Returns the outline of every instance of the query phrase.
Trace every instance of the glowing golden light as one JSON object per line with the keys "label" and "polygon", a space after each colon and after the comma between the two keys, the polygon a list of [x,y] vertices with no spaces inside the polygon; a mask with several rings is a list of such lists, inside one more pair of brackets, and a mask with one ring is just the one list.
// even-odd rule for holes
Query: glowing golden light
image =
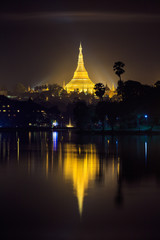
{"label": "glowing golden light", "polygon": [[65,86],[65,90],[69,93],[73,91],[83,92],[92,93],[90,94],[94,93],[94,86],[95,84],[91,81],[85,68],[84,65],[82,50],[82,47],[80,43],[79,54],[78,61],[78,65],[76,71],[74,73],[73,79]]}
{"label": "glowing golden light", "polygon": [[63,157],[64,157],[63,170],[64,176],[66,180],[72,180],[75,194],[78,200],[78,205],[80,216],[82,215],[84,198],[88,188],[91,181],[95,180],[96,177],[99,171],[99,161],[97,157],[95,145],[90,144],[81,146],[80,145],[77,149],[75,144],[65,144],[65,153]]}
{"label": "glowing golden light", "polygon": [[66,125],[67,128],[70,128],[74,127],[71,122],[71,118],[69,118],[69,124]]}
{"label": "glowing golden light", "polygon": [[111,89],[110,89],[108,94],[109,98],[111,98],[116,95],[117,95],[117,92],[114,86],[114,84],[113,84]]}
{"label": "glowing golden light", "polygon": [[120,158],[118,158],[117,169],[117,174],[119,178],[120,172]]}

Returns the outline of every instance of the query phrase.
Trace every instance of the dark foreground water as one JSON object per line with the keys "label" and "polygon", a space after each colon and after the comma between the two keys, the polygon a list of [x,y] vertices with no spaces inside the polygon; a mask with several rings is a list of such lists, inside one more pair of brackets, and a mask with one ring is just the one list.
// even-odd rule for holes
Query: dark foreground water
{"label": "dark foreground water", "polygon": [[106,136],[81,135],[71,132],[22,132],[20,133],[0,133],[0,239],[75,239],[160,239],[160,136],[120,136],[116,137]]}

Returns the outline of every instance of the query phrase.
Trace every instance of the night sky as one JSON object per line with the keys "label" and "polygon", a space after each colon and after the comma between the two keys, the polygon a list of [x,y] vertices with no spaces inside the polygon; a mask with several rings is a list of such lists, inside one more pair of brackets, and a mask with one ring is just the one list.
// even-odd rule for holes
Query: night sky
{"label": "night sky", "polygon": [[33,86],[39,84],[48,82],[62,84],[64,80],[66,83],[70,81],[76,68],[77,63],[79,43],[82,42],[85,64],[87,70],[92,81],[106,83],[111,87],[112,83],[116,84],[118,79],[113,70],[113,65],[115,61],[123,61],[126,66],[125,68],[126,72],[122,77],[123,80],[135,80],[145,84],[153,84],[160,79],[160,1],[135,0],[121,1],[69,1],[29,0],[27,1],[5,1],[0,7],[0,86],[4,85],[9,88],[18,82]]}

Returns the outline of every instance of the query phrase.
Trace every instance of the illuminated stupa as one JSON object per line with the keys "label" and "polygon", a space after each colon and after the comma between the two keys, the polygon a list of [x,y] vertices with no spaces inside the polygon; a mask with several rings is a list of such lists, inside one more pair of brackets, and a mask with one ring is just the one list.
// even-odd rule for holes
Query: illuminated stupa
{"label": "illuminated stupa", "polygon": [[95,84],[91,81],[85,68],[84,65],[82,50],[82,48],[81,43],[79,49],[78,65],[76,71],[75,70],[73,78],[65,87],[65,89],[68,93],[74,91],[90,93],[94,93],[94,88]]}

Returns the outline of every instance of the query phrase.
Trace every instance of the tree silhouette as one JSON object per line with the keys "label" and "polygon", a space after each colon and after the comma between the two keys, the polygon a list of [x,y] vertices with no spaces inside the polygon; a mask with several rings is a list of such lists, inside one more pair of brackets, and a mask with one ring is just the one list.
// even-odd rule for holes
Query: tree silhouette
{"label": "tree silhouette", "polygon": [[155,87],[159,88],[160,86],[160,80],[158,80],[155,84],[154,83]]}
{"label": "tree silhouette", "polygon": [[60,96],[60,94],[63,89],[60,85],[56,84],[50,84],[49,87],[50,92],[51,90],[52,95],[56,97],[59,96]]}
{"label": "tree silhouette", "polygon": [[77,101],[75,104],[73,111],[74,115],[74,119],[78,128],[81,130],[87,129],[89,121],[90,121],[90,113],[89,108],[86,103],[85,101]]}
{"label": "tree silhouette", "polygon": [[123,100],[124,85],[124,82],[121,80],[118,81],[117,91],[118,95],[122,97]]}
{"label": "tree silhouette", "polygon": [[20,94],[21,94],[25,93],[26,89],[24,85],[21,83],[17,83],[14,87],[14,92],[19,95]]}
{"label": "tree silhouette", "polygon": [[123,69],[125,65],[123,62],[119,61],[117,62],[115,62],[113,68],[114,71],[117,76],[118,74],[118,76],[120,79],[119,80],[121,81],[121,75],[126,71]]}
{"label": "tree silhouette", "polygon": [[100,98],[101,101],[105,92],[105,87],[103,83],[98,83],[94,85],[96,86],[94,88],[96,96]]}

